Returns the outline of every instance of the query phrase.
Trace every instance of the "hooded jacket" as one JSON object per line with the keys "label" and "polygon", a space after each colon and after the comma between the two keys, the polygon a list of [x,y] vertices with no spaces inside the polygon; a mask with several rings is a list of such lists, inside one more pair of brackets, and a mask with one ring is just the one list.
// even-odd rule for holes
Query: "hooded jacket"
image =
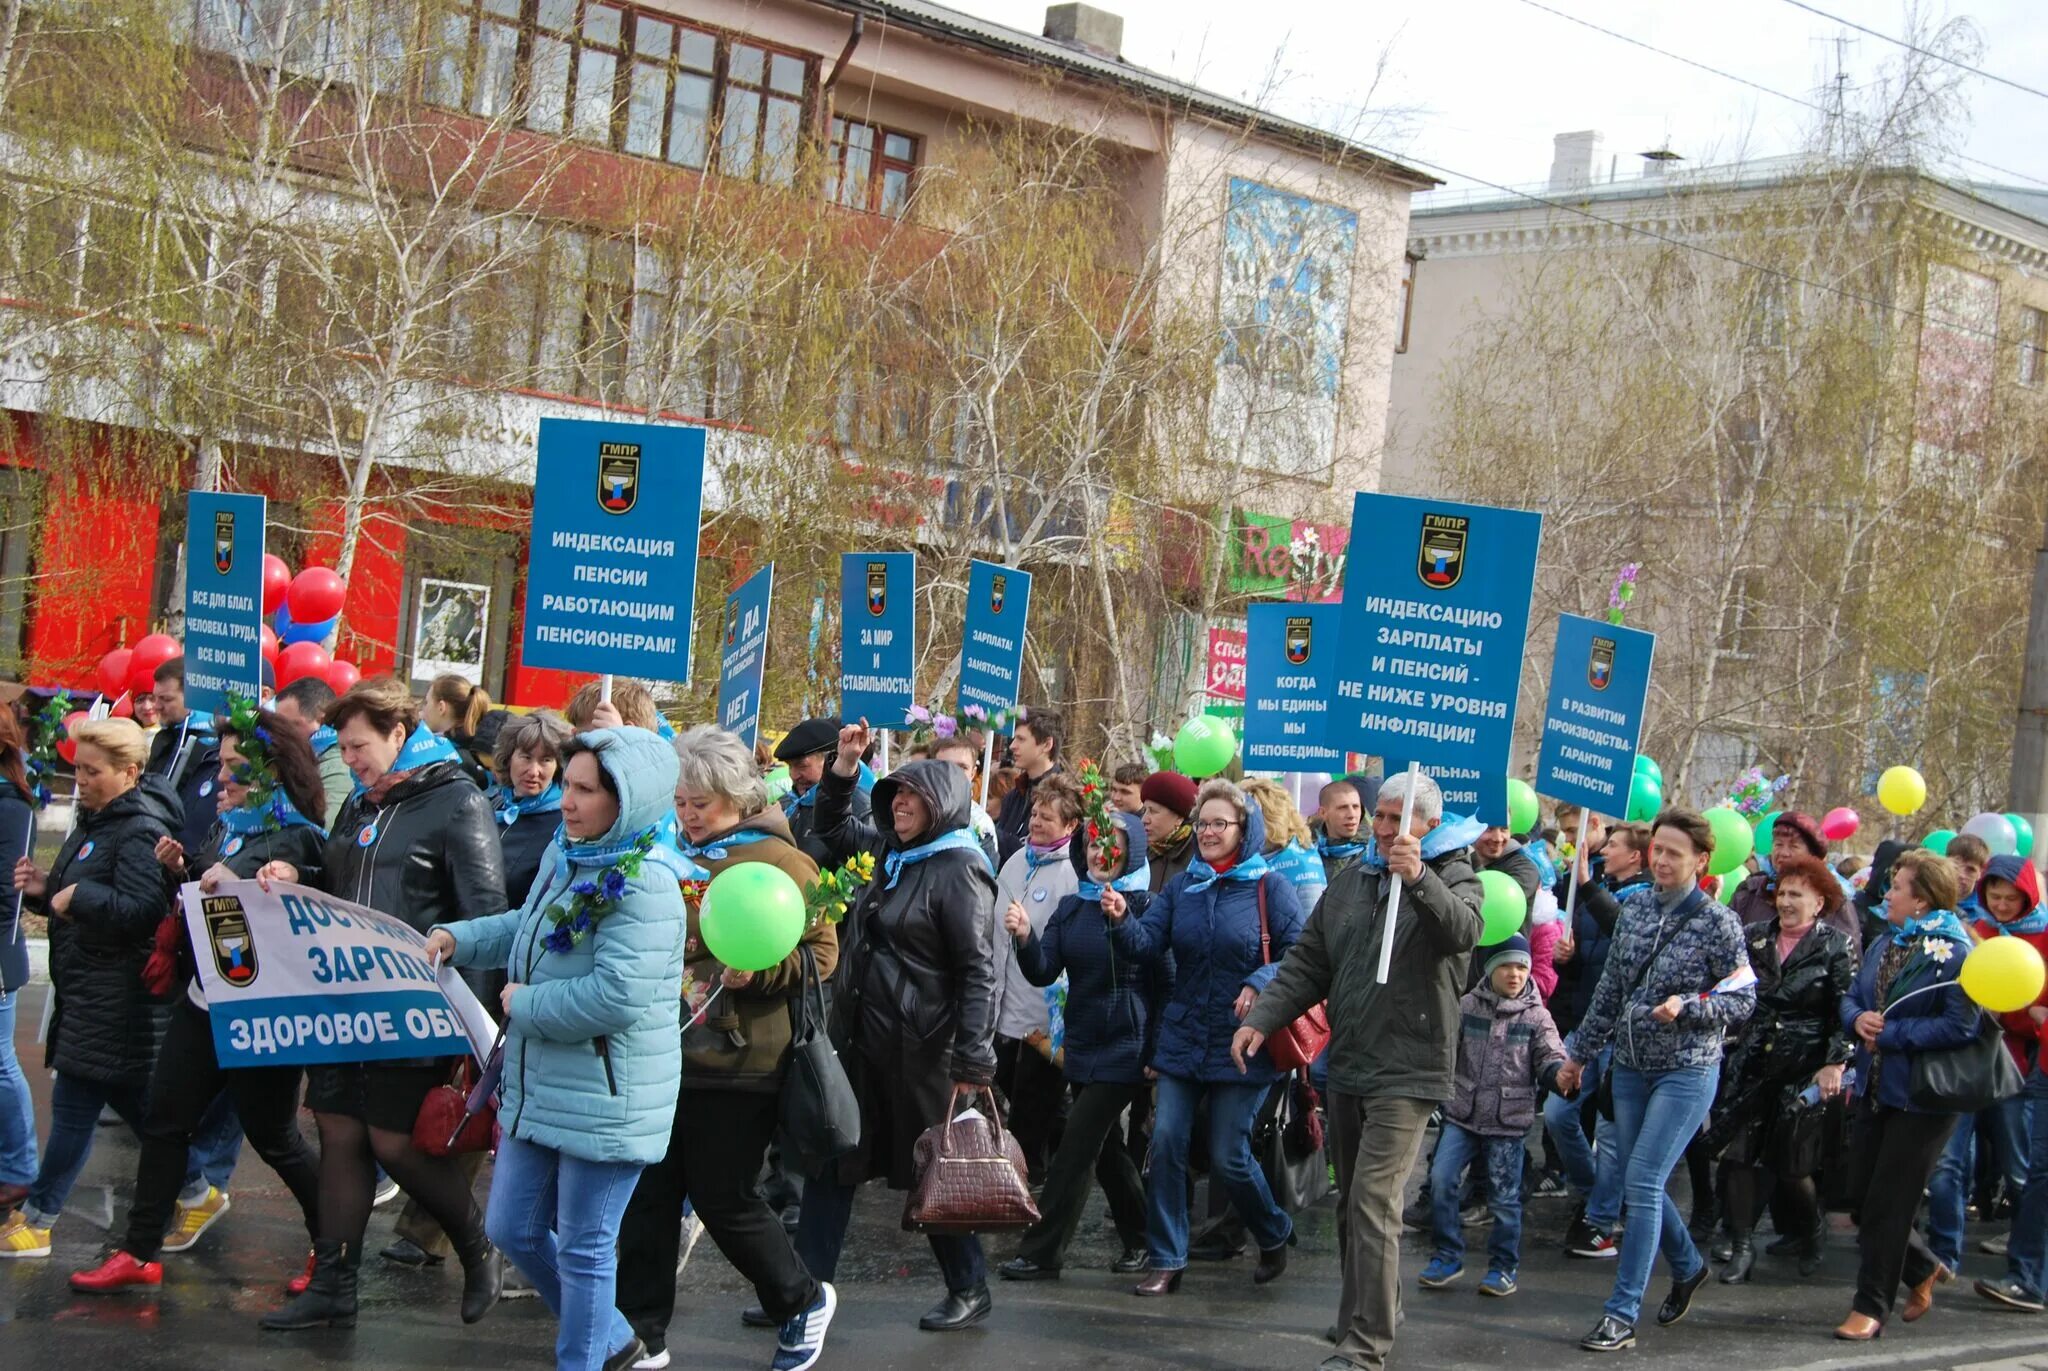
{"label": "hooded jacket", "polygon": [[1378,984],[1377,967],[1386,913],[1388,871],[1373,848],[1339,869],[1293,949],[1245,1022],[1268,1036],[1325,999],[1333,1032],[1328,1054],[1331,1089],[1362,1097],[1388,1096],[1441,1102],[1452,1094],[1460,1003],[1470,953],[1480,935],[1483,892],[1469,849],[1483,827],[1477,821],[1448,816],[1424,841],[1421,879],[1401,884],[1389,981]]}
{"label": "hooded jacket", "polygon": [[49,964],[55,1002],[47,1043],[46,1064],[66,1075],[113,1085],[146,1082],[154,1055],[156,1016],[140,977],[173,888],[173,879],[153,854],[159,838],[175,834],[185,815],[181,800],[164,778],[151,775],[98,810],[79,809],[77,823],[62,845],[49,873],[46,897],[24,903],[39,913],[49,913],[49,899],[67,887],[75,887],[65,916],[49,919]]}
{"label": "hooded jacket", "polygon": [[[2048,958],[2048,928],[2033,930],[2029,925],[2048,921],[2048,912],[2044,912],[2038,871],[2029,860],[2015,856],[1993,856],[1977,888],[1978,902],[1986,911],[1970,923],[1970,932],[1979,942],[1999,936],[2014,936],[2026,941]],[[2048,1043],[2048,1023],[2037,1023],[2026,1008],[1999,1016],[2006,1033],[2006,1043],[2023,1075],[2029,1072],[2041,1058],[2043,1045]],[[1983,899],[1986,884],[1993,878],[2005,880],[2018,888],[2027,904],[2014,929],[2006,928],[1990,915]],[[2034,1004],[2048,1006],[2048,985]]]}
{"label": "hooded jacket", "polygon": [[[835,926],[821,919],[806,930],[799,947],[774,967],[757,973],[744,989],[723,989],[701,1022],[683,1029],[684,1089],[729,1089],[762,1092],[779,1089],[792,1036],[790,1003],[803,985],[803,947],[808,947],[821,979],[830,979],[839,961]],[[788,823],[779,810],[771,807],[694,846],[695,858],[713,877],[743,862],[766,862],[783,871],[801,888],[817,878],[818,866],[793,844]],[[698,927],[699,907],[687,910],[686,971],[699,987],[718,982],[724,969],[703,944]]]}
{"label": "hooded jacket", "polygon": [[1528,1132],[1536,1119],[1538,1084],[1550,1086],[1566,1055],[1556,1026],[1542,1003],[1532,976],[1514,998],[1502,998],[1486,980],[1465,995],[1459,1003],[1459,1032],[1454,1084],[1443,1118],[1471,1132],[1486,1137],[1520,1137]]}
{"label": "hooded jacket", "polygon": [[[544,941],[555,929],[549,908],[572,903],[572,884],[602,877],[617,861],[591,858],[597,849],[622,849],[671,811],[679,765],[673,748],[651,731],[627,727],[579,734],[618,788],[620,816],[606,833],[589,844],[558,843],[549,853],[525,904],[517,910],[439,925],[455,939],[454,965],[502,969],[517,985],[504,1028],[506,1049],[499,1124],[514,1137],[590,1161],[652,1164],[668,1152],[681,1073],[680,1003],[684,929],[683,900],[674,867],[651,855],[583,938],[566,951],[549,950]],[[447,764],[452,782],[483,798],[457,766]]]}
{"label": "hooded jacket", "polygon": [[[1180,873],[1148,903],[1141,918],[1127,914],[1111,933],[1114,945],[1125,957],[1155,965],[1172,956],[1174,985],[1164,1008],[1150,1065],[1161,1074],[1201,1082],[1270,1083],[1278,1073],[1263,1053],[1241,1074],[1230,1056],[1230,1043],[1239,1025],[1234,1004],[1243,987],[1260,990],[1272,981],[1279,963],[1300,936],[1304,918],[1292,883],[1269,870],[1255,880],[1215,879],[1200,890],[1193,869]],[[1248,803],[1237,856],[1239,864],[1263,852],[1266,842],[1265,822],[1257,803]],[[1271,954],[1262,950],[1259,901],[1263,889]]]}

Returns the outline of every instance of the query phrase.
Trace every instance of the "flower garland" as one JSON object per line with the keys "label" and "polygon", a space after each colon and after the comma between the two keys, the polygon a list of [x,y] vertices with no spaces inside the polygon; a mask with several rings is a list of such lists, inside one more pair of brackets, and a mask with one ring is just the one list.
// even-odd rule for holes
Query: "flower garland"
{"label": "flower garland", "polygon": [[248,809],[262,811],[264,831],[273,831],[281,826],[286,801],[280,790],[270,752],[272,738],[255,701],[238,693],[230,692],[226,726],[237,736],[243,761],[233,774],[234,781],[250,790]]}
{"label": "flower garland", "polygon": [[923,745],[934,740],[945,741],[953,738],[959,734],[959,723],[953,716],[934,713],[923,705],[912,705],[906,712],[904,727],[910,733],[913,745]]}
{"label": "flower garland", "polygon": [[1015,711],[1000,709],[992,711],[977,703],[968,703],[961,711],[962,717],[985,729],[1000,732],[1008,730],[1025,718],[1025,709],[1021,705]]}
{"label": "flower garland", "polygon": [[645,859],[655,844],[655,831],[649,828],[636,838],[629,852],[606,870],[601,878],[580,880],[571,885],[569,902],[552,905],[547,912],[554,929],[541,941],[550,952],[566,953],[585,940],[596,926],[622,899],[630,879],[637,876]]}
{"label": "flower garland", "polygon": [[873,877],[877,863],[871,853],[861,851],[835,870],[821,870],[818,876],[804,887],[804,898],[808,917],[806,925],[812,929],[822,923],[838,925],[862,889]]}
{"label": "flower garland", "polygon": [[65,735],[63,724],[73,705],[68,692],[59,691],[29,721],[26,767],[32,792],[30,799],[38,810],[47,806],[53,797],[47,779],[57,773],[61,762],[55,746]]}
{"label": "flower garland", "polygon": [[1640,564],[1631,562],[1623,565],[1611,585],[1607,615],[1609,622],[1614,625],[1622,625],[1627,605],[1634,598],[1637,577],[1641,569]]}
{"label": "flower garland", "polygon": [[1109,799],[1110,787],[1097,762],[1091,758],[1083,758],[1079,763],[1079,775],[1087,844],[1095,865],[1104,870],[1112,870],[1123,845],[1122,831],[1112,813]]}

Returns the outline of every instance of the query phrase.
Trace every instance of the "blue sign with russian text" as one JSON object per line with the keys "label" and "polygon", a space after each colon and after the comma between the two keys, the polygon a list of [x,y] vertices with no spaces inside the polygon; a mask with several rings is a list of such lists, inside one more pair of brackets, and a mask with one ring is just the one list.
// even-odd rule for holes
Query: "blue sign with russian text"
{"label": "blue sign with russian text", "polygon": [[867,719],[876,728],[901,728],[915,694],[916,560],[914,553],[843,553],[842,574],[840,713],[845,720]]}
{"label": "blue sign with russian text", "polygon": [[1345,754],[1328,744],[1329,680],[1338,667],[1339,604],[1257,603],[1248,606],[1244,712],[1242,730],[1243,760],[1246,768],[1288,771],[1342,771]]}
{"label": "blue sign with russian text", "polygon": [[1330,746],[1383,756],[1389,776],[1417,761],[1443,788],[1447,808],[1494,823],[1506,823],[1506,785],[1542,519],[1535,513],[1421,498],[1362,493],[1355,497],[1339,634],[1346,650],[1331,683]]}
{"label": "blue sign with russian text", "polygon": [[540,422],[521,657],[527,666],[688,682],[706,444],[705,430],[697,427],[545,418]]}
{"label": "blue sign with russian text", "polygon": [[757,742],[774,575],[772,562],[757,571],[726,599],[716,715],[720,726],[736,734],[751,749]]}
{"label": "blue sign with russian text", "polygon": [[259,699],[263,660],[261,650],[266,501],[264,496],[188,491],[184,657],[187,706],[202,715],[228,712],[230,693],[252,700]]}
{"label": "blue sign with russian text", "polygon": [[1654,634],[1566,613],[1559,618],[1550,687],[1539,748],[1534,788],[1539,794],[1614,818],[1625,814],[1639,742],[1655,647]]}
{"label": "blue sign with russian text", "polygon": [[1026,627],[1031,594],[1032,575],[1008,566],[975,560],[970,565],[958,697],[961,709],[978,704],[991,715],[1014,710],[1019,700]]}

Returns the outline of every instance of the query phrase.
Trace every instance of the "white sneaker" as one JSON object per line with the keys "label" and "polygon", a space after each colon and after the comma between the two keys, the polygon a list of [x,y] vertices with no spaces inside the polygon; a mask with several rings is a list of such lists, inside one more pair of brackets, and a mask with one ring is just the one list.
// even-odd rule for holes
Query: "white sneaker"
{"label": "white sneaker", "polygon": [[400,1188],[397,1182],[387,1176],[377,1185],[373,1197],[373,1207],[383,1206],[399,1195]]}
{"label": "white sneaker", "polygon": [[706,1230],[701,1219],[693,1213],[685,1217],[683,1222],[677,1267],[676,1272],[679,1277],[684,1273],[695,1246]]}
{"label": "white sneaker", "polygon": [[665,1348],[660,1351],[652,1353],[633,1362],[633,1371],[665,1371],[671,1364],[670,1352]]}

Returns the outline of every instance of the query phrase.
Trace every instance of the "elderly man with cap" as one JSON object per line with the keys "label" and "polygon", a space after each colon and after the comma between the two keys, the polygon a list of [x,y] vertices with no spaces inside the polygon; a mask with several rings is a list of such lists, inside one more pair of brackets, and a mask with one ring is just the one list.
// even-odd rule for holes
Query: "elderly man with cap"
{"label": "elderly man with cap", "polygon": [[[781,803],[795,844],[821,868],[836,867],[852,853],[835,853],[816,826],[817,784],[837,747],[843,723],[838,718],[806,718],[789,731],[774,749],[774,759],[787,765],[792,790]],[[850,803],[854,819],[866,822],[872,814],[870,794],[876,779],[865,762],[861,763]]]}
{"label": "elderly man with cap", "polygon": [[1148,777],[1141,786],[1141,820],[1145,831],[1149,855],[1151,893],[1157,894],[1169,880],[1183,872],[1193,859],[1195,848],[1191,819],[1196,804],[1197,786],[1192,779],[1175,772],[1159,772]]}

